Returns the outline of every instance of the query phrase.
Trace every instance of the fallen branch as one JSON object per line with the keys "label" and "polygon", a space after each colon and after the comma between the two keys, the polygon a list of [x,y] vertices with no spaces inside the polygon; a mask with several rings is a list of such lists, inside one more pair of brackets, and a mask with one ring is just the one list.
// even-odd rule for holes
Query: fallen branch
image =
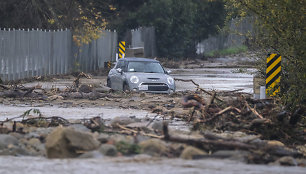
{"label": "fallen branch", "polygon": [[230,106],[222,110],[217,113],[212,117],[208,119],[201,121],[199,122],[203,123],[208,122],[225,113],[229,111],[233,110],[239,113],[241,113],[241,110],[237,108]]}
{"label": "fallen branch", "polygon": [[205,104],[205,103],[204,99],[198,95],[189,95],[184,97],[183,96],[182,104],[185,108],[192,107],[197,107],[199,109],[203,109],[203,108]]}
{"label": "fallen branch", "polygon": [[67,120],[61,117],[56,116],[48,117],[44,117],[40,116],[38,117],[30,118],[22,120],[21,123],[26,124],[32,124],[31,122],[35,121],[44,120],[46,121],[51,120],[48,123],[48,127],[51,126],[57,126],[58,124],[63,125],[67,125],[71,123]]}
{"label": "fallen branch", "polygon": [[10,88],[4,85],[1,85],[0,83],[0,87],[6,90],[9,90]]}
{"label": "fallen branch", "polygon": [[154,138],[162,139],[164,137],[162,136],[155,135],[153,134],[149,134],[142,132],[127,128],[123,126],[118,123],[116,125],[121,129],[128,131],[135,134],[140,134],[144,136],[148,136]]}
{"label": "fallen branch", "polygon": [[31,87],[33,88],[30,88],[24,93],[22,97],[24,97],[29,94],[32,93],[35,88],[36,87]]}
{"label": "fallen branch", "polygon": [[206,108],[204,109],[208,109],[209,108],[212,103],[213,105],[214,100],[216,96],[216,92],[214,91],[212,95],[212,96],[207,104]]}
{"label": "fallen branch", "polygon": [[232,150],[236,149],[245,150],[251,150],[256,149],[256,146],[247,144],[241,142],[231,141],[211,140],[203,139],[205,138],[197,139],[189,139],[178,137],[173,137],[169,135],[168,129],[168,125],[165,123],[164,122],[163,128],[164,136],[164,140],[172,142],[188,144],[196,147],[201,148],[207,151],[210,150],[219,150],[223,149]]}
{"label": "fallen branch", "polygon": [[[198,89],[207,94],[211,95],[212,97],[213,93],[207,91],[200,87],[200,85],[196,83],[191,79],[186,80],[184,79],[179,79],[175,78],[174,80],[178,81],[187,82],[192,82],[197,88]],[[224,101],[218,97],[215,97],[216,99],[222,102]]]}
{"label": "fallen branch", "polygon": [[89,75],[84,73],[85,72],[81,72],[81,74],[80,72],[74,81],[73,80],[73,85],[75,88],[79,88],[80,80],[80,78],[84,77],[88,79],[91,79],[91,75],[90,77]]}
{"label": "fallen branch", "polygon": [[262,115],[261,115],[253,108],[246,102],[248,101],[245,101],[245,104],[247,107],[249,109],[257,116],[261,119],[264,119]]}

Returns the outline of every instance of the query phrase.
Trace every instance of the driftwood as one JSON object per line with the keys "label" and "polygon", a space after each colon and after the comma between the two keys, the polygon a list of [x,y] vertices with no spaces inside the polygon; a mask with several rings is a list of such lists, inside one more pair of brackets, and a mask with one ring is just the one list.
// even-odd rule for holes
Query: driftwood
{"label": "driftwood", "polygon": [[8,86],[2,85],[0,83],[0,87],[4,89],[5,90],[4,92],[0,92],[0,98],[1,96],[6,97],[16,98],[18,97],[22,98],[25,97],[30,94],[36,89],[39,88],[35,86],[35,87],[28,88],[21,85]]}
{"label": "driftwood", "polygon": [[51,127],[61,125],[69,125],[70,123],[69,121],[61,117],[54,116],[50,117],[44,117],[40,116],[38,117],[30,118],[22,120],[21,123],[26,124],[39,124],[40,121],[46,121],[46,125],[49,127]]}
{"label": "driftwood", "polygon": [[[174,80],[178,81],[187,82],[192,82],[197,88],[198,89],[203,92],[207,94],[212,96],[214,94],[210,92],[205,90],[202,88],[200,88],[200,85],[196,83],[191,79],[187,79],[189,80],[175,78]],[[217,100],[223,102],[223,100],[218,97],[215,97]]]}
{"label": "driftwood", "polygon": [[245,101],[245,104],[247,107],[249,109],[258,117],[261,119],[264,119],[263,116],[258,113],[255,108],[253,108],[249,105],[247,101]]}
{"label": "driftwood", "polygon": [[80,80],[80,78],[84,77],[88,79],[92,79],[91,78],[88,74],[86,74],[83,72],[82,72],[78,74],[76,78],[73,82],[73,86],[76,88],[79,88]]}
{"label": "driftwood", "polygon": [[211,103],[212,105],[216,96],[216,92],[214,91],[212,94],[212,95],[208,103],[207,104],[206,108],[204,109],[208,109],[211,105]]}
{"label": "driftwood", "polygon": [[127,128],[123,126],[118,123],[116,125],[121,129],[129,132],[135,134],[141,134],[141,135],[150,137],[155,138],[161,139],[164,137],[162,136],[155,135],[153,134],[149,134],[139,131],[134,130],[129,128]]}
{"label": "driftwood", "polygon": [[205,103],[204,99],[198,95],[187,95],[189,96],[185,96],[182,101],[183,108],[184,107],[197,107],[198,109],[202,109],[204,107]]}
{"label": "driftwood", "polygon": [[0,87],[6,90],[9,90],[10,88],[4,85],[0,84]]}
{"label": "driftwood", "polygon": [[204,138],[198,139],[189,139],[178,137],[174,137],[169,135],[168,128],[168,126],[165,122],[163,126],[164,140],[172,142],[188,144],[206,150],[218,150],[223,149],[232,150],[236,149],[245,150],[252,150],[256,149],[256,146],[247,144],[245,143],[234,141],[229,141],[213,140],[209,140]]}
{"label": "driftwood", "polygon": [[202,121],[198,121],[202,123],[208,122],[225,113],[233,110],[239,113],[241,113],[241,110],[237,108],[230,106],[222,110],[217,113],[212,117],[208,119]]}
{"label": "driftwood", "polygon": [[38,121],[42,121],[43,120],[48,122],[50,126],[54,125],[57,126],[57,124],[67,125],[71,123],[67,120],[61,117],[55,116],[49,117],[45,117],[41,116],[25,119],[24,120],[25,115],[23,113],[22,115],[8,119],[4,120],[5,121],[0,121],[0,124],[4,124],[3,123],[12,121],[19,118],[23,118],[22,119],[21,121],[14,121],[13,128],[11,129],[16,130],[16,123],[19,122],[23,124],[31,124]]}

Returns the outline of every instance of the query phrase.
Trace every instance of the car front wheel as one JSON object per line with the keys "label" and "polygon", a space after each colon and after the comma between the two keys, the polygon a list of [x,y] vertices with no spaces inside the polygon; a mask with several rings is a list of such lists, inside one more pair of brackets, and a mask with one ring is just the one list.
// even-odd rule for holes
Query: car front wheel
{"label": "car front wheel", "polygon": [[123,86],[123,91],[126,92],[124,91],[129,91],[129,87],[125,82]]}
{"label": "car front wheel", "polygon": [[111,88],[111,83],[110,79],[107,79],[107,87]]}

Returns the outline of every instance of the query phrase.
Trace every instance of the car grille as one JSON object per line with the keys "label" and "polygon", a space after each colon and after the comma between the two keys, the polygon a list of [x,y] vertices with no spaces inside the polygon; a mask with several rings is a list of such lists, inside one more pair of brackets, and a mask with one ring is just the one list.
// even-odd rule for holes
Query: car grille
{"label": "car grille", "polygon": [[148,85],[148,90],[151,91],[167,91],[169,88],[167,84],[163,83],[142,83],[142,85]]}

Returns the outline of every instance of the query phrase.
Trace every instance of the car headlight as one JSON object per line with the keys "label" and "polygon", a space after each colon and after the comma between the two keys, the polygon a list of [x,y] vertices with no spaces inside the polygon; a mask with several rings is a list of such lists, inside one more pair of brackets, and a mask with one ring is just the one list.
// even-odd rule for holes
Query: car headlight
{"label": "car headlight", "polygon": [[135,84],[139,82],[139,78],[136,76],[131,76],[130,79],[131,83],[135,83]]}
{"label": "car headlight", "polygon": [[173,85],[174,83],[174,79],[172,77],[168,77],[167,80],[167,81],[169,85]]}

